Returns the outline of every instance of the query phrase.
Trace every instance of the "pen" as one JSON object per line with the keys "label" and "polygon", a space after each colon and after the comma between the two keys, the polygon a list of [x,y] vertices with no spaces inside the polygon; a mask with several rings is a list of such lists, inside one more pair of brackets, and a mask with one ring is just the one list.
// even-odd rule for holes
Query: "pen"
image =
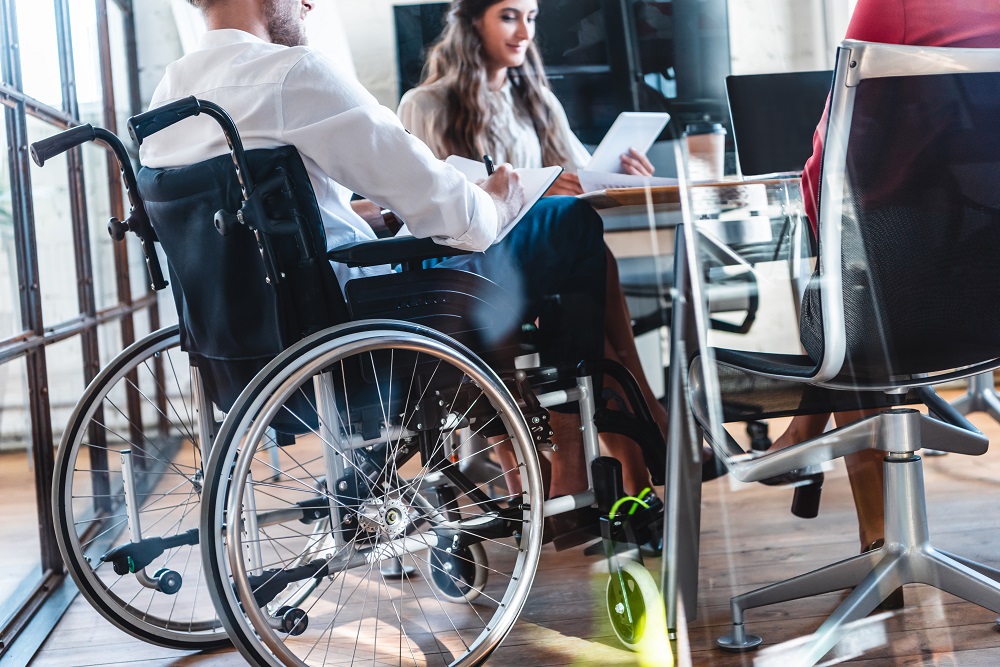
{"label": "pen", "polygon": [[494,173],[494,165],[493,160],[491,156],[487,154],[483,156],[483,157],[488,177]]}

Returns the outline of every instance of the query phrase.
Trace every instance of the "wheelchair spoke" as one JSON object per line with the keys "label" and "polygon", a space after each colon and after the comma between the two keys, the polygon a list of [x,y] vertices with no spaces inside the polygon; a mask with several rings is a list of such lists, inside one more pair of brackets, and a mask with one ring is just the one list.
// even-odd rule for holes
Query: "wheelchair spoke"
{"label": "wheelchair spoke", "polygon": [[[479,363],[418,337],[399,346],[373,335],[341,354],[335,342],[299,347],[272,378],[246,391],[242,411],[230,416],[211,467],[232,472],[231,480],[208,480],[210,517],[239,516],[241,529],[226,529],[215,520],[210,559],[215,574],[233,582],[211,592],[223,606],[242,648],[288,665],[359,664],[462,664],[465,655],[478,664],[509,628],[526,595],[540,541],[540,529],[527,524],[530,498],[539,484],[528,431],[507,390]],[[519,463],[507,471],[491,463],[474,479],[467,463],[475,456],[490,457],[501,446],[511,448]],[[503,486],[505,475],[516,477],[526,491],[518,498],[491,499],[484,490]],[[295,432],[295,442],[270,450],[267,433],[284,428]],[[263,606],[237,604],[252,592]]]}

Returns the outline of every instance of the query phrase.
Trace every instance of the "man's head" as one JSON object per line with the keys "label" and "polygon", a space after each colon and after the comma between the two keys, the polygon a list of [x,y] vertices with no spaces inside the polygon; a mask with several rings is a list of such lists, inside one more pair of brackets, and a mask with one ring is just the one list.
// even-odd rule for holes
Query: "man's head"
{"label": "man's head", "polygon": [[262,37],[266,37],[273,43],[288,46],[303,45],[307,43],[304,22],[305,16],[313,8],[314,0],[187,0],[194,6],[202,11],[210,28],[232,28],[243,29]]}

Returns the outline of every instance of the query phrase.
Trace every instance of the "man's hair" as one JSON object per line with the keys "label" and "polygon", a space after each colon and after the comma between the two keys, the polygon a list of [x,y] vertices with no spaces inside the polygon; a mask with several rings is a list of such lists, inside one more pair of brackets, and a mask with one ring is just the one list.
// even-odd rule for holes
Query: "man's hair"
{"label": "man's hair", "polygon": [[203,10],[209,9],[212,4],[214,4],[215,0],[188,0],[189,4],[193,6],[198,9]]}

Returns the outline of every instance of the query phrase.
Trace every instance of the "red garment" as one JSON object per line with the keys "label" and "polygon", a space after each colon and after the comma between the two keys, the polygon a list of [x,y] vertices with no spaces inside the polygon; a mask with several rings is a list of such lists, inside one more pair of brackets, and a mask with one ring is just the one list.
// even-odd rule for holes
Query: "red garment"
{"label": "red garment", "polygon": [[[908,45],[954,47],[1000,48],[1000,0],[859,0],[852,16],[845,38],[871,42]],[[829,99],[813,139],[813,153],[805,165],[802,176],[802,186],[805,210],[814,234],[817,234],[818,207],[820,178],[820,165],[829,108]]]}

